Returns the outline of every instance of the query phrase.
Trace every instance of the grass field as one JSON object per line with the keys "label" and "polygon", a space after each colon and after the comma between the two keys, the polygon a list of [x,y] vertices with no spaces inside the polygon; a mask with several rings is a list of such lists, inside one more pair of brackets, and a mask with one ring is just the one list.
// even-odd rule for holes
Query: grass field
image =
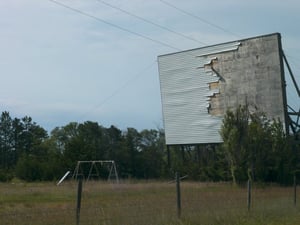
{"label": "grass field", "polygon": [[[80,224],[85,225],[93,224],[102,225],[144,225],[148,224],[159,225],[230,225],[295,225],[300,224],[300,207],[294,205],[293,194],[293,188],[273,186],[253,187],[251,211],[247,211],[247,187],[237,187],[224,183],[213,183],[181,182],[182,211],[180,220],[177,216],[176,191],[175,183],[160,181],[124,181],[119,184],[111,184],[103,182],[83,182],[82,203],[80,217]],[[76,224],[77,182],[66,182],[57,187],[54,183],[26,183],[17,182],[13,183],[0,183],[0,225],[65,225]]]}

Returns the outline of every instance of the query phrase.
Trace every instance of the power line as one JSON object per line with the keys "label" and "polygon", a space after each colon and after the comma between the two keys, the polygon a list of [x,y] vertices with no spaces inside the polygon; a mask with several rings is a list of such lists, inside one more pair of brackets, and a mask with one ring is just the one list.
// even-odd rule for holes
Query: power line
{"label": "power line", "polygon": [[[170,3],[165,0],[158,0],[162,3],[184,14],[194,18],[213,27],[214,27],[227,33],[236,37],[241,38],[241,36],[231,31],[220,26],[202,18],[198,16],[180,8]],[[300,68],[297,63],[294,66],[299,69],[300,69]],[[287,55],[288,57],[296,60],[295,58]]]}
{"label": "power line", "polygon": [[[56,0],[47,0],[67,9],[100,22],[108,25],[123,31],[139,37],[144,39],[169,48],[173,49],[177,51],[181,51],[183,50],[171,45],[152,38],[131,30],[107,21],[98,17],[93,15],[60,2]],[[131,16],[158,27],[181,36],[188,39],[195,41],[194,39],[185,35],[179,33],[168,28],[155,23],[142,17],[136,15],[120,8],[112,5],[104,1],[100,0],[95,0],[110,7],[118,10]],[[164,0],[159,1],[185,14],[195,18],[207,24],[232,35],[239,36],[219,26],[197,16],[193,14],[179,8],[169,3]],[[129,80],[118,88],[110,95],[88,112],[82,115],[83,118],[86,115],[100,107],[117,94],[117,93],[128,85],[135,79],[143,74],[141,72]],[[154,61],[149,68],[153,66],[156,61]],[[204,44],[204,43],[196,40],[197,42]]]}
{"label": "power line", "polygon": [[49,1],[56,4],[60,6],[68,9],[74,12],[78,13],[82,15],[103,23],[118,29],[126,32],[137,36],[147,40],[164,46],[175,50],[178,51],[182,51],[182,50],[178,48],[168,44],[155,39],[149,37],[144,35],[128,29],[115,24],[102,19],[98,17],[85,12],[62,3],[55,0],[47,0]]}
{"label": "power line", "polygon": [[207,45],[207,43],[203,42],[200,41],[191,37],[175,31],[167,27],[156,23],[144,18],[132,13],[118,7],[101,0],[96,0],[96,1],[101,3],[107,6],[122,12],[135,18],[145,22],[152,25],[160,28],[164,30],[166,30],[172,33],[182,37],[198,43],[205,45]]}
{"label": "power line", "polygon": [[157,62],[156,60],[149,65],[144,68],[135,75],[133,76],[125,82],[124,83],[124,84],[120,86],[113,92],[99,103],[100,104],[95,105],[92,109],[85,113],[80,116],[80,118],[83,118],[90,113],[94,111],[99,108],[120,92],[120,91],[126,87],[132,82],[140,77],[145,74],[145,72],[151,69]]}
{"label": "power line", "polygon": [[227,33],[236,37],[240,38],[240,36],[220,26],[211,22],[200,17],[191,13],[176,6],[164,0],[158,0],[162,3],[178,11],[179,11],[184,14],[194,18],[213,27],[223,31]]}
{"label": "power line", "polygon": [[[164,0],[158,0],[162,3],[182,13],[189,16],[201,21],[201,22],[205,23],[209,25],[225,32],[232,35],[237,37],[240,38],[240,36],[220,26],[210,22],[198,16],[191,13],[176,6]],[[300,68],[296,63],[294,66],[299,69]],[[289,56],[288,57],[293,59],[293,57]]]}
{"label": "power line", "polygon": [[[67,9],[68,9],[79,14],[90,18],[116,28],[129,33],[137,36],[152,42],[171,48],[176,50],[177,51],[182,51],[182,49],[180,49],[171,45],[146,36],[142,34],[130,30],[115,24],[102,19],[96,16],[90,14],[78,9],[72,7],[55,0],[47,0],[49,1]],[[146,70],[151,68],[156,62],[156,59],[155,61],[151,63],[151,65],[147,67],[141,72],[140,72],[114,91],[111,95],[106,98],[92,109],[89,111],[81,115],[80,118],[82,118],[86,116],[86,115],[100,107],[113,97],[122,89],[126,87],[131,82],[135,79],[136,79],[143,74],[142,72]]]}

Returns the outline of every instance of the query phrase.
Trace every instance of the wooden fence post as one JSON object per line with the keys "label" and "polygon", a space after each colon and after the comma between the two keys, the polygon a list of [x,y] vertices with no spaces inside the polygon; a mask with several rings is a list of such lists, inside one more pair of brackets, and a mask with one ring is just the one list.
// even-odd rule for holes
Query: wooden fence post
{"label": "wooden fence post", "polygon": [[294,206],[296,206],[297,202],[297,183],[296,174],[294,174]]}
{"label": "wooden fence post", "polygon": [[77,197],[77,201],[76,216],[76,224],[79,225],[80,219],[80,213],[81,203],[82,187],[82,178],[80,177],[78,181],[78,186]]}
{"label": "wooden fence post", "polygon": [[249,178],[247,186],[247,203],[248,211],[250,211],[251,205],[251,188],[252,190],[251,185],[251,181]]}
{"label": "wooden fence post", "polygon": [[180,176],[178,172],[177,171],[175,175],[176,177],[176,184],[177,200],[177,215],[179,219],[181,216],[181,200],[180,185]]}

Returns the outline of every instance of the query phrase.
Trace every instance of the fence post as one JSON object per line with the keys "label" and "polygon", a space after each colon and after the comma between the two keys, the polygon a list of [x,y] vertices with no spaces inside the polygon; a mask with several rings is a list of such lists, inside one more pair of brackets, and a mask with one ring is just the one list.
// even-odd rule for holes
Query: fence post
{"label": "fence post", "polygon": [[297,202],[297,183],[296,174],[294,174],[294,206],[296,206]]}
{"label": "fence post", "polygon": [[181,200],[180,185],[180,176],[178,172],[177,171],[175,175],[176,177],[176,184],[177,200],[177,215],[179,219],[181,216]]}
{"label": "fence post", "polygon": [[80,177],[78,181],[78,186],[77,197],[77,201],[76,216],[76,225],[79,225],[80,219],[80,213],[81,203],[82,187],[82,178]]}
{"label": "fence post", "polygon": [[249,178],[247,186],[247,203],[248,211],[250,211],[251,205],[251,188],[252,190],[251,185],[251,181]]}

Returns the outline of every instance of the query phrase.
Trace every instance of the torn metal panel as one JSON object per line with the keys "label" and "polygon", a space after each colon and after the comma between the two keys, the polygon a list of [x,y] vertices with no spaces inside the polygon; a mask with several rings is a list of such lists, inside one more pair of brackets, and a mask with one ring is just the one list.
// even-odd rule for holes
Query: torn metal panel
{"label": "torn metal panel", "polygon": [[209,143],[221,142],[218,132],[222,118],[213,116],[208,113],[209,103],[208,99],[218,93],[220,89],[211,87],[220,80],[211,69],[204,68],[217,58],[204,56],[209,52],[225,52],[238,49],[239,43],[234,42],[223,46],[214,46],[209,48],[199,49],[162,56],[158,57],[160,76],[161,92],[163,105],[164,123],[167,144]]}
{"label": "torn metal panel", "polygon": [[196,49],[164,55],[158,57],[159,71],[164,125],[167,145],[186,144],[218,143],[222,142],[219,132],[222,122],[223,116],[227,109],[233,109],[239,105],[247,103],[256,107],[260,110],[267,113],[268,117],[279,118],[284,121],[284,115],[282,84],[278,40],[280,37],[279,33],[263,36]]}

